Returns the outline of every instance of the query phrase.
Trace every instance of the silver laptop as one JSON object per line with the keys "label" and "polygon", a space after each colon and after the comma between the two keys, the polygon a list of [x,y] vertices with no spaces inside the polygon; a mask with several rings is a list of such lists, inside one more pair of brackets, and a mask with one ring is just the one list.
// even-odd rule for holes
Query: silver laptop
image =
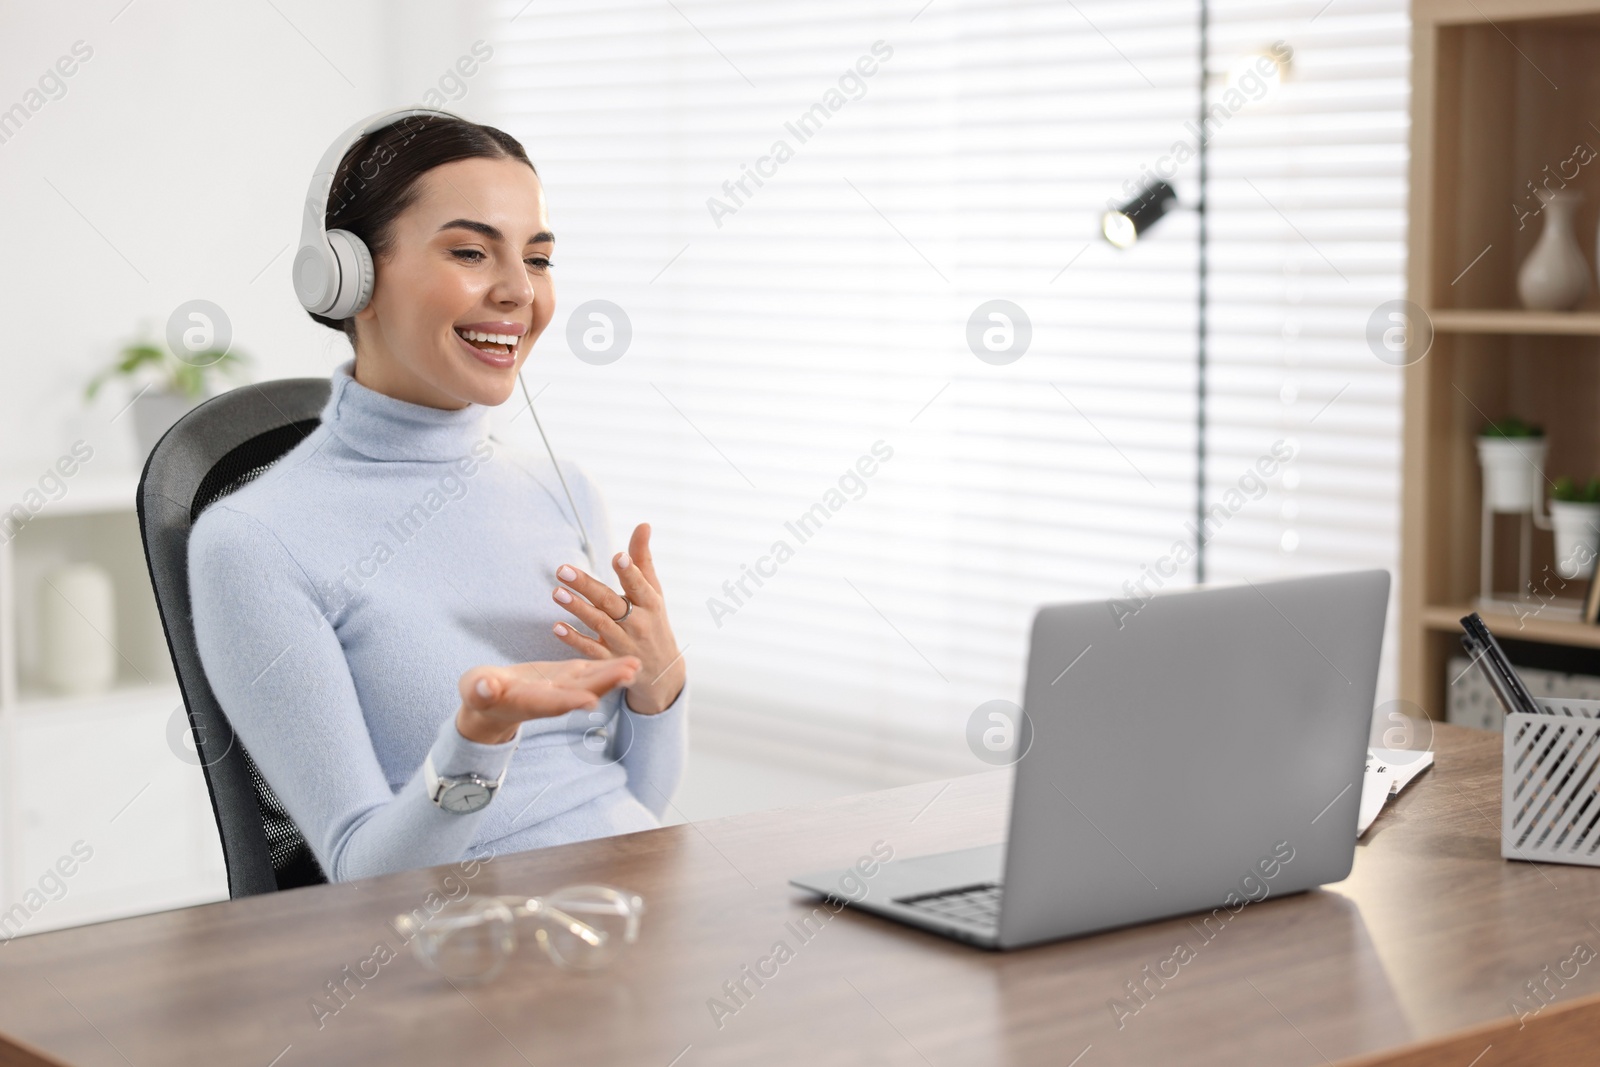
{"label": "silver laptop", "polygon": [[[869,880],[834,869],[795,878],[790,884],[861,909],[987,948],[1007,949],[1220,907],[1219,923],[1251,904],[1346,878],[1353,864],[1358,813],[1390,582],[1388,571],[1374,570],[1160,594],[1145,601],[1105,601],[1043,606],[1034,617],[1023,706],[1032,741],[1016,764],[1008,842],[884,863]],[[840,895],[840,885],[865,887],[855,898]]]}

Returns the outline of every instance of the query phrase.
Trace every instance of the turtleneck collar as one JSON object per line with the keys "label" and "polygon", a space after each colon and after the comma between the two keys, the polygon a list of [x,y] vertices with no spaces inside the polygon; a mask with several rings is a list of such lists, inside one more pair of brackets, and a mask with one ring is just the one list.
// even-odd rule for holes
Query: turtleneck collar
{"label": "turtleneck collar", "polygon": [[469,456],[473,445],[487,436],[490,430],[487,406],[473,403],[456,410],[436,408],[400,400],[364,386],[353,378],[354,356],[332,370],[330,395],[321,413],[322,423],[346,445],[369,458],[387,461],[446,461]]}

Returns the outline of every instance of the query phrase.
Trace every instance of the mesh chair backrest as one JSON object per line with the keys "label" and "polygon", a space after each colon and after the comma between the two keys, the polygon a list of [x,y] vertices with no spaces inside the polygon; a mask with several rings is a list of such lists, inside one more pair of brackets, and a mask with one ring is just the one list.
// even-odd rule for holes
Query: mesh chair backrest
{"label": "mesh chair backrest", "polygon": [[242,443],[216,462],[205,475],[196,491],[191,508],[191,525],[210,504],[257,478],[319,425],[319,418],[313,418],[288,424],[259,434]]}
{"label": "mesh chair backrest", "polygon": [[[191,507],[191,525],[210,504],[256,479],[319,425],[320,419],[314,418],[293,423],[259,434],[238,446],[216,463],[202,481]],[[247,751],[240,746],[248,776],[256,797],[269,850],[269,858],[278,888],[324,883],[326,879],[309,846]]]}
{"label": "mesh chair backrest", "polygon": [[328,378],[283,379],[239,388],[205,402],[186,414],[168,430],[146,461],[137,496],[141,532],[155,596],[217,820],[232,898],[327,881],[310,849],[231,728],[206,679],[194,637],[187,572],[188,537],[193,523],[206,507],[259,476],[318,426],[332,384]]}

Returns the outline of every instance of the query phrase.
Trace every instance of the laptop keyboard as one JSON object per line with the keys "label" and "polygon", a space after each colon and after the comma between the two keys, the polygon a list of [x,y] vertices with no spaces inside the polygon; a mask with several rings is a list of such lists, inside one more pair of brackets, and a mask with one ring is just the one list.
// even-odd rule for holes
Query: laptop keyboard
{"label": "laptop keyboard", "polygon": [[979,926],[994,927],[998,925],[1002,886],[998,883],[990,882],[896,899],[897,903],[955,920]]}

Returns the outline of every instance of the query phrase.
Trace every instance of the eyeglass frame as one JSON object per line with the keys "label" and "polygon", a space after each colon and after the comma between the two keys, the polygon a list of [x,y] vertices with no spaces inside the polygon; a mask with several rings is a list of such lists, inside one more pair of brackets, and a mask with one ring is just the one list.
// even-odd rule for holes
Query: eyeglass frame
{"label": "eyeglass frame", "polygon": [[[561,887],[543,896],[511,895],[479,896],[474,900],[499,906],[507,916],[497,950],[494,965],[481,974],[468,976],[448,975],[424,951],[419,937],[437,915],[419,923],[412,912],[400,915],[393,920],[396,930],[404,932],[418,958],[431,969],[451,980],[489,980],[499,973],[518,945],[515,920],[520,917],[537,917],[550,920],[593,947],[600,948],[607,935],[550,903],[548,898],[579,890],[596,889],[617,895],[626,905],[626,923],[622,938],[623,946],[636,943],[645,906],[640,894],[612,886],[585,883]],[[535,930],[535,939],[544,955],[558,966],[581,971],[601,968],[586,968],[563,961],[550,945],[546,927],[541,923]],[[457,914],[451,917],[477,927],[493,920],[482,911]]]}

